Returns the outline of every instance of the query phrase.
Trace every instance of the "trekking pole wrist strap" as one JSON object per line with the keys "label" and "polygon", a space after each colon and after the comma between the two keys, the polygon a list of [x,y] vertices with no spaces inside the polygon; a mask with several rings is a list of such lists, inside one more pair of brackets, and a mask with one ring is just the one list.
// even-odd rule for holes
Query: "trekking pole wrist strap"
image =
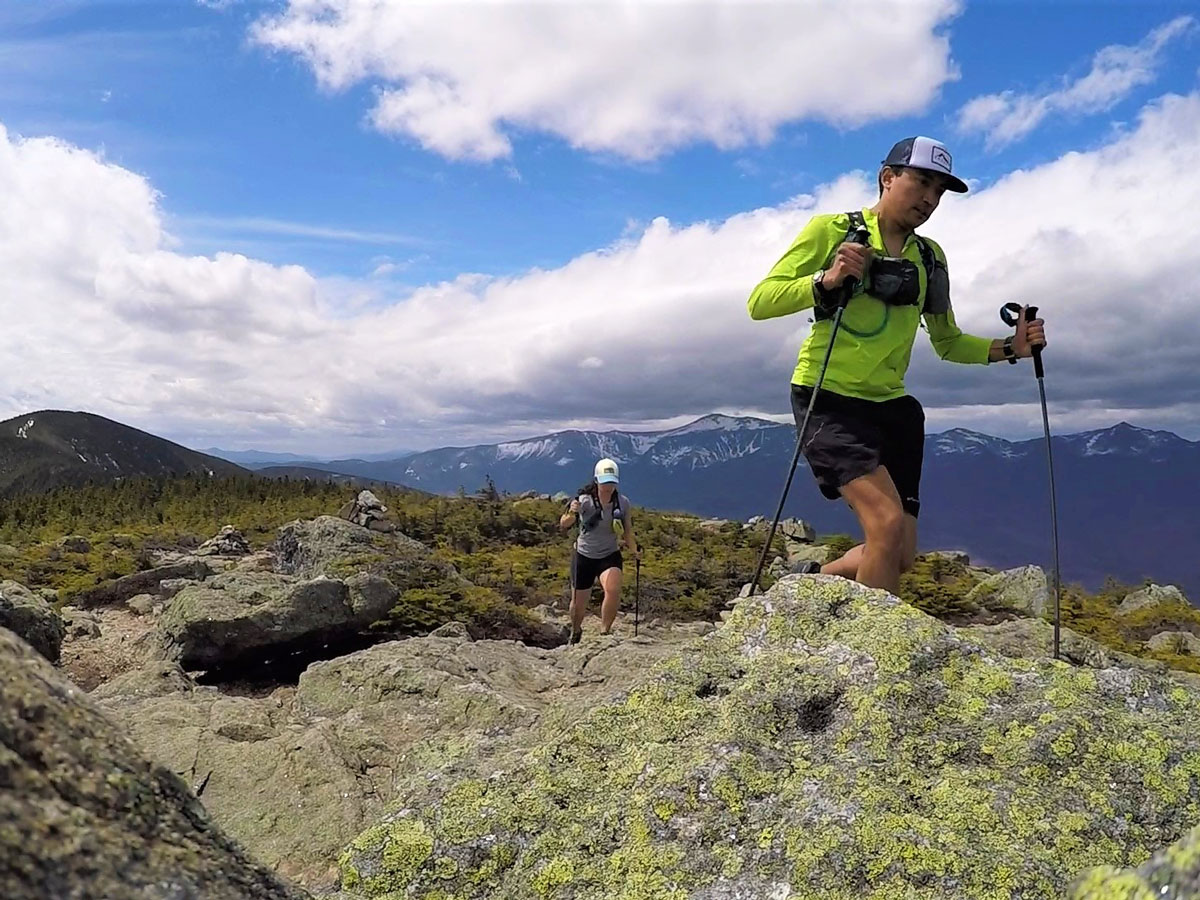
{"label": "trekking pole wrist strap", "polygon": [[1014,349],[1014,336],[1010,335],[1004,339],[1002,346],[1004,357],[1010,364],[1017,364],[1018,358]]}

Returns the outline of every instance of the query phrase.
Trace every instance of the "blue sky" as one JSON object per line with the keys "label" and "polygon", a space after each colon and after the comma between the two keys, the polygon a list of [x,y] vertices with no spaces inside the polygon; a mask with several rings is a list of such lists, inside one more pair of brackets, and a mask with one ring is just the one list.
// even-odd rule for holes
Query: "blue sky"
{"label": "blue sky", "polygon": [[[1018,248],[1047,249],[1031,205],[1056,204],[1053,233],[1090,241],[1090,202],[1080,193],[1021,195],[1012,173],[1069,184],[1078,160],[1132,159],[1151,126],[1191,141],[1200,51],[1196,2],[900,3],[854,21],[835,4],[639,4],[622,25],[609,4],[489,4],[381,4],[252,2],[11,0],[0,6],[0,121],[12,150],[8,183],[29,186],[28,217],[9,216],[15,246],[53,209],[95,233],[130,235],[112,247],[37,247],[12,278],[28,342],[71,317],[97,326],[62,358],[15,353],[28,377],[4,397],[7,415],[44,405],[87,408],[189,443],[330,453],[506,438],[569,425],[656,427],[714,410],[784,414],[787,378],[806,322],[723,324],[810,214],[862,199],[872,169],[894,140],[916,132],[942,137],[975,190],[969,200],[948,199],[926,228],[978,289],[955,303],[962,322],[990,334],[997,286],[1048,291],[1047,312],[1087,281],[1058,256],[1031,281],[975,283]],[[1064,332],[1057,413],[1065,429],[1105,426],[1122,418],[1200,439],[1200,411],[1175,384],[1192,376],[1157,353],[1129,385],[1098,365],[1124,316],[1119,284],[1109,299],[1074,303]],[[964,426],[1017,437],[1037,431],[1028,385],[916,358],[910,386],[931,407],[930,428]],[[1138,334],[1139,346],[1178,333],[1175,318],[1156,312]],[[706,279],[703,271],[725,252],[740,259],[736,275]],[[76,264],[91,274],[58,290],[50,276]],[[70,194],[54,167],[87,165]],[[631,300],[624,285],[653,283]],[[1130,269],[1125,297],[1143,276]],[[1194,244],[1194,216],[1182,226]]]}

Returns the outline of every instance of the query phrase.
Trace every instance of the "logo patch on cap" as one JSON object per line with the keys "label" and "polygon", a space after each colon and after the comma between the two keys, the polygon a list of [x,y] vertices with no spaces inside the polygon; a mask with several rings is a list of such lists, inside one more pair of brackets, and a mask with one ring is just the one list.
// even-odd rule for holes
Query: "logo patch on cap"
{"label": "logo patch on cap", "polygon": [[952,171],[952,164],[951,155],[944,147],[936,146],[931,147],[931,160],[932,164],[941,168],[948,173]]}

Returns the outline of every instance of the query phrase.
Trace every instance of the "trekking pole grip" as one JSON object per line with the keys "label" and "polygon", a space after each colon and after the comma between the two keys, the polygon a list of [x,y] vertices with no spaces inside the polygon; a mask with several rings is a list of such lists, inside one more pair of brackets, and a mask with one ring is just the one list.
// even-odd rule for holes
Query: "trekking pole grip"
{"label": "trekking pole grip", "polygon": [[[1044,377],[1044,370],[1041,353],[1042,349],[1042,344],[1036,344],[1031,347],[1033,356],[1035,372],[1035,376],[1039,379]],[[1027,306],[1025,313],[1025,319],[1027,323],[1032,321],[1036,318],[1037,310],[1037,306]]]}
{"label": "trekking pole grip", "polygon": [[[1000,316],[1003,322],[1010,327],[1016,327],[1021,310],[1021,305],[1011,301],[1005,304],[1000,311]],[[1044,368],[1041,355],[1042,345],[1037,343],[1031,347],[1032,355],[1034,361],[1035,375],[1039,380],[1044,377]],[[1031,322],[1036,319],[1038,307],[1029,305],[1025,310],[1025,322]],[[1015,358],[1009,362],[1016,362]]]}

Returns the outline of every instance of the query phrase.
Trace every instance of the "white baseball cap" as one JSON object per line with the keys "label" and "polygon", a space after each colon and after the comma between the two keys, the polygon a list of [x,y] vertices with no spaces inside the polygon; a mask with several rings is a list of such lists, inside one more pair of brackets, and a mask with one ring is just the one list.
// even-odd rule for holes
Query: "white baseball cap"
{"label": "white baseball cap", "polygon": [[952,174],[952,157],[945,145],[935,139],[923,136],[917,136],[904,139],[895,144],[882,165],[914,168],[936,172],[944,176],[947,182],[947,189],[959,193],[967,193],[968,187],[963,181]]}
{"label": "white baseball cap", "polygon": [[609,483],[619,483],[619,468],[616,462],[611,459],[604,458],[597,463],[594,470],[594,475],[595,479],[598,484]]}

